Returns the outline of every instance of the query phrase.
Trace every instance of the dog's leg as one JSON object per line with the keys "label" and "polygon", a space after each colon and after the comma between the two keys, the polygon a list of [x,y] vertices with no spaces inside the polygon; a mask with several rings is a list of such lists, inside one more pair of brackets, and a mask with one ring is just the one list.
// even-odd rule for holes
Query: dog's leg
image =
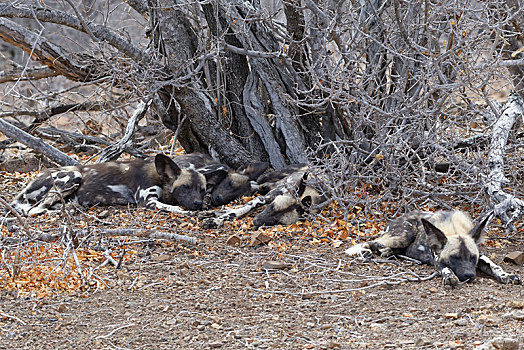
{"label": "dog's leg", "polygon": [[155,208],[159,210],[163,210],[169,212],[177,214],[183,214],[187,215],[192,213],[178,206],[166,204],[159,201],[155,199],[151,199],[146,206],[149,210]]}
{"label": "dog's leg", "polygon": [[224,221],[239,218],[246,215],[253,210],[265,204],[267,200],[267,196],[259,196],[249,201],[249,202],[244,205],[238,208],[229,209],[220,213],[215,214],[216,218],[207,218],[204,222],[204,226],[210,228],[219,227],[223,225]]}
{"label": "dog's leg", "polygon": [[521,284],[521,280],[519,276],[514,274],[510,274],[506,273],[503,269],[492,261],[485,255],[481,255],[477,264],[477,268],[481,271],[495,278],[499,281],[504,284]]}
{"label": "dog's leg", "polygon": [[192,212],[182,209],[181,207],[161,202],[158,200],[163,190],[158,186],[153,186],[143,189],[138,189],[135,195],[138,205],[144,206],[148,209],[155,210],[155,209],[162,210],[173,213],[178,214],[189,214]]}

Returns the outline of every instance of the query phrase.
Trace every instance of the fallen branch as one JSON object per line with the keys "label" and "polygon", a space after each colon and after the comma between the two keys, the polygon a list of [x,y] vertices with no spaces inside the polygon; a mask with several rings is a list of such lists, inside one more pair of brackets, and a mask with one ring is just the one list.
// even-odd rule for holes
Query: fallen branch
{"label": "fallen branch", "polygon": [[524,201],[504,191],[501,186],[508,184],[508,180],[504,174],[504,165],[505,149],[510,131],[519,118],[522,118],[524,110],[522,101],[516,93],[512,93],[509,97],[504,109],[499,119],[494,123],[488,155],[488,168],[490,169],[485,182],[484,187],[494,208],[494,214],[500,218],[509,231],[514,231],[513,222],[521,218],[524,212]]}
{"label": "fallen branch", "polygon": [[0,119],[0,130],[4,135],[21,143],[43,154],[53,161],[63,166],[80,164],[78,162],[64,153],[52,146],[16,127],[4,120]]}
{"label": "fallen branch", "polygon": [[[197,243],[197,239],[193,237],[188,236],[175,233],[161,232],[152,230],[134,229],[112,229],[97,231],[96,234],[103,236],[129,236],[153,239],[160,239],[172,241],[178,241],[193,245]],[[31,241],[36,241],[51,242],[56,241],[62,238],[64,234],[50,234],[44,233],[37,236],[24,239],[12,237],[4,237],[0,240],[4,243],[18,244],[19,243]],[[94,234],[94,232],[86,230],[81,230],[74,233],[77,238],[89,236]]]}
{"label": "fallen branch", "polygon": [[0,83],[11,82],[23,81],[28,80],[36,80],[41,79],[58,76],[59,73],[47,67],[37,67],[37,68],[21,70],[19,71],[4,71],[0,72]]}

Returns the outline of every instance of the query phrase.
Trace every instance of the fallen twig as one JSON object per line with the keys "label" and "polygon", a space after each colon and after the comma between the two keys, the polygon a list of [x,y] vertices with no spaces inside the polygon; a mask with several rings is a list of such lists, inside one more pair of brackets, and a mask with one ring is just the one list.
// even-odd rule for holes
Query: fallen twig
{"label": "fallen twig", "polygon": [[[193,237],[188,236],[175,233],[164,232],[160,232],[152,230],[134,229],[127,229],[111,229],[98,231],[96,233],[102,236],[126,236],[143,237],[151,239],[162,239],[172,241],[179,241],[193,245],[197,243],[197,239]],[[61,234],[50,234],[44,233],[37,236],[26,239],[11,237],[5,237],[1,240],[6,243],[18,243],[32,241],[54,242],[60,239],[64,236]],[[86,230],[81,230],[76,232],[76,237],[83,237],[94,234],[94,232]]]}

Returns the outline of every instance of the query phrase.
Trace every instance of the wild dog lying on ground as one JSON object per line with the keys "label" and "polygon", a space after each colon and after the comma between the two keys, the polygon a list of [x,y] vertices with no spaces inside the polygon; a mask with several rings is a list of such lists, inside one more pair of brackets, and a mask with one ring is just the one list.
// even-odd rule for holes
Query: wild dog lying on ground
{"label": "wild dog lying on ground", "polygon": [[[301,219],[306,212],[313,208],[319,207],[323,204],[327,204],[327,199],[319,191],[307,184],[307,167],[294,165],[289,169],[277,170],[287,175],[274,174],[262,178],[263,183],[269,191],[264,195],[255,198],[239,208],[235,208],[220,212],[209,212],[203,213],[203,216],[212,216],[206,220],[205,225],[209,227],[221,226],[224,221],[230,220],[244,216],[259,207],[268,204],[264,211],[257,216],[254,220],[255,226],[269,226],[278,224],[289,225]],[[269,184],[270,178],[277,179],[281,179],[273,183]]]}
{"label": "wild dog lying on ground", "polygon": [[255,181],[270,165],[266,162],[259,162],[246,165],[234,170],[222,164],[205,154],[199,153],[194,153],[186,155],[181,155],[174,158],[175,162],[182,167],[186,167],[193,166],[197,171],[205,173],[210,172],[223,171],[223,176],[214,177],[212,180],[208,180],[207,189],[209,196],[210,205],[215,207],[227,204],[243,196],[252,194],[258,187]]}
{"label": "wild dog lying on ground", "polygon": [[377,253],[382,256],[403,255],[429,265],[435,265],[441,273],[443,284],[454,287],[460,282],[471,281],[475,279],[477,269],[495,278],[502,283],[521,284],[520,278],[516,275],[508,274],[486,256],[479,253],[478,245],[482,240],[483,231],[491,215],[487,215],[481,222],[474,227],[470,217],[464,212],[457,210],[439,211],[434,213],[418,211],[411,212],[388,223],[382,236],[376,240],[356,245],[349,248],[345,252],[350,255]]}
{"label": "wild dog lying on ground", "polygon": [[25,188],[14,200],[11,204],[16,210],[29,214],[40,214],[61,204],[62,199],[66,200],[75,200],[81,205],[87,207],[97,205],[125,205],[134,204],[152,209],[156,208],[177,213],[187,213],[180,206],[190,210],[200,209],[205,192],[206,176],[211,177],[216,176],[216,172],[210,171],[205,175],[193,169],[182,169],[167,156],[160,154],[153,158],[128,161],[116,161],[98,164],[61,167],[46,170]]}
{"label": "wild dog lying on ground", "polygon": [[271,190],[281,185],[281,180],[285,179],[291,176],[298,176],[302,177],[308,170],[307,164],[303,163],[289,165],[281,169],[268,172],[259,176],[256,181],[258,185],[258,193],[265,194]]}

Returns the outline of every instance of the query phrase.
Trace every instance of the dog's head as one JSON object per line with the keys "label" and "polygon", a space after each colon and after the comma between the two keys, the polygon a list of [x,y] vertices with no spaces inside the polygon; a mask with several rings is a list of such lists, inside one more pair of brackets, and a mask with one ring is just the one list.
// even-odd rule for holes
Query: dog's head
{"label": "dog's head", "polygon": [[190,210],[199,210],[202,206],[206,188],[206,176],[192,168],[181,169],[175,162],[165,155],[160,154],[155,157],[155,164],[156,170],[160,178],[162,186],[162,201],[167,204],[178,205]]}
{"label": "dog's head", "polygon": [[478,245],[482,240],[483,231],[491,215],[486,216],[481,222],[474,227],[468,215],[460,211],[445,211],[436,213],[429,221],[425,219],[421,219],[427,236],[427,245],[434,251],[437,256],[437,261],[440,266],[449,268],[453,271],[460,281],[472,281],[476,276],[476,268],[479,257],[479,252]]}
{"label": "dog's head", "polygon": [[227,204],[234,200],[243,196],[251,194],[253,192],[252,181],[256,180],[270,165],[266,162],[260,162],[247,165],[236,170],[229,170],[226,176],[214,186],[211,192],[211,204],[214,206],[219,206]]}
{"label": "dog's head", "polygon": [[306,172],[296,186],[296,191],[287,192],[277,196],[263,211],[254,218],[253,225],[257,226],[289,225],[294,223],[301,219],[305,213],[326,202],[326,198],[314,188],[306,184],[307,174]]}

